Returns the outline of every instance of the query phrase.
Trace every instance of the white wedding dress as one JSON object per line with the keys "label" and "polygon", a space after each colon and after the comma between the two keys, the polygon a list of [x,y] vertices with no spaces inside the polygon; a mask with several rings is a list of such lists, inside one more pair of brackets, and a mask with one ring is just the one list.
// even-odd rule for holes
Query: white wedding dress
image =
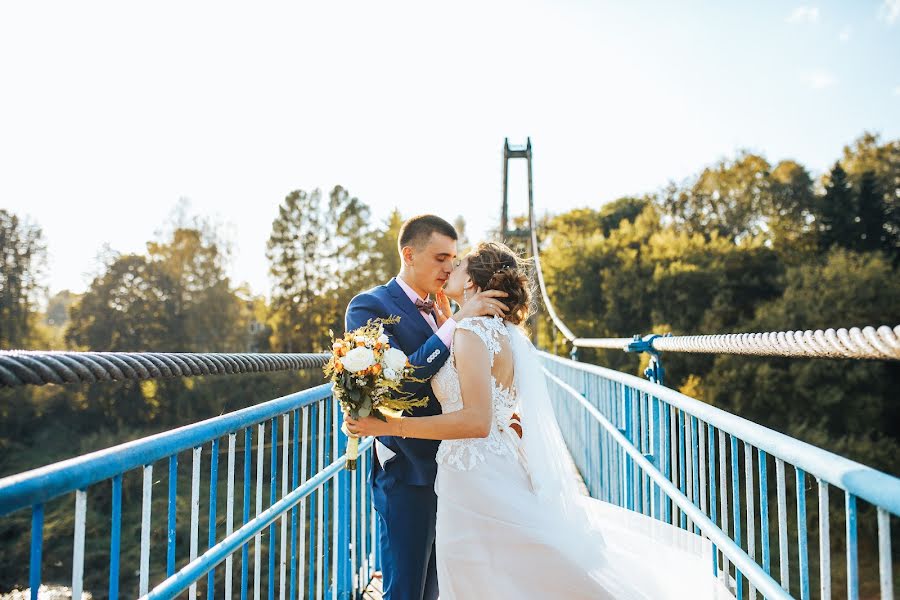
{"label": "white wedding dress", "polygon": [[[733,598],[712,575],[712,554],[708,540],[634,512],[581,495],[574,488],[574,474],[567,468],[560,474],[560,466],[568,460],[557,425],[546,393],[546,383],[533,348],[520,330],[498,318],[482,317],[462,320],[457,327],[475,332],[488,347],[493,372],[494,357],[508,351],[514,357],[515,375],[509,389],[491,377],[493,418],[490,434],[485,438],[442,441],[437,454],[438,470],[435,486],[438,497],[436,532],[436,558],[441,600],[537,598],[657,600],[664,599]],[[444,414],[464,407],[452,349],[450,357],[431,382]],[[507,425],[514,410],[520,413],[524,432],[522,441]]]}

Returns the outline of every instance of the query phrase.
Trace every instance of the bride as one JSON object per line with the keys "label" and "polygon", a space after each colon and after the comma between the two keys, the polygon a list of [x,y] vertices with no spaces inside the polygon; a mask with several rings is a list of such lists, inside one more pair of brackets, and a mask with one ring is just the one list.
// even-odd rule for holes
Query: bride
{"label": "bride", "polygon": [[[479,290],[497,289],[506,292],[507,316],[467,318],[458,323],[449,359],[432,379],[432,388],[443,409],[439,416],[344,419],[350,433],[368,436],[390,435],[443,441],[438,449],[436,555],[441,600],[488,598],[681,599],[728,597],[724,587],[712,576],[712,557],[708,541],[663,522],[581,495],[550,402],[543,372],[535,351],[520,327],[529,315],[531,285],[522,261],[504,244],[481,242],[453,271],[435,304],[446,315],[452,314],[448,298],[462,305]],[[513,414],[520,415],[521,429]]]}

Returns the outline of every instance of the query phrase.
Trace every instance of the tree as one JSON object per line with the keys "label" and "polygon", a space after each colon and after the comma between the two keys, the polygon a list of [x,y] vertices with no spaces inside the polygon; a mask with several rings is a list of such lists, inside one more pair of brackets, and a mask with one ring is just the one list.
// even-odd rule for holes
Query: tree
{"label": "tree", "polygon": [[681,187],[671,184],[663,195],[663,205],[676,224],[690,233],[700,233],[706,236],[717,235],[734,241],[766,232],[767,209],[773,205],[770,196],[770,165],[763,157],[745,152],[732,161],[722,160],[714,167],[706,169],[692,181]]}
{"label": "tree", "polygon": [[218,232],[198,222],[205,229],[174,227],[165,239],[149,242],[146,255],[128,255],[111,258],[111,264],[101,266],[101,271],[79,302],[71,310],[71,321],[65,338],[70,344],[94,350],[148,351],[223,352],[244,350],[246,343],[247,315],[242,314],[240,300],[234,293],[224,272],[224,258]]}
{"label": "tree", "polygon": [[878,135],[866,132],[852,144],[844,148],[841,163],[850,178],[860,188],[862,180],[869,171],[873,175],[882,198],[885,217],[884,249],[891,256],[894,265],[900,265],[900,139],[881,143]]}
{"label": "tree", "polygon": [[599,224],[604,236],[609,236],[611,232],[619,227],[623,220],[633,224],[637,218],[651,202],[651,198],[623,197],[602,206],[597,215],[599,220]]}
{"label": "tree", "polygon": [[372,250],[373,256],[373,276],[376,281],[384,282],[400,272],[401,262],[398,246],[399,233],[404,220],[399,210],[395,208],[391,213],[380,229],[375,232],[373,236],[374,241]]}
{"label": "tree", "polygon": [[37,321],[35,330],[30,346],[34,349],[66,350],[65,333],[69,320],[69,311],[80,299],[80,295],[67,290],[62,290],[49,298],[46,311]]}
{"label": "tree", "polygon": [[808,253],[814,248],[815,238],[812,227],[813,218],[812,214],[815,198],[813,190],[813,181],[808,171],[800,164],[791,160],[786,160],[779,163],[772,171],[770,177],[770,193],[764,196],[767,203],[763,208],[766,219],[767,238],[771,241],[773,247],[783,254],[787,252],[801,254]]}
{"label": "tree", "polygon": [[818,225],[819,247],[821,251],[826,251],[835,245],[846,248],[854,248],[858,237],[857,224],[857,210],[856,199],[846,173],[839,163],[835,163],[825,183],[825,193],[818,201],[815,208],[815,218]]}
{"label": "tree", "polygon": [[379,249],[379,238],[370,225],[369,207],[338,185],[330,192],[327,205],[323,206],[321,193],[318,189],[310,193],[299,190],[290,193],[279,208],[278,218],[274,221],[267,248],[273,285],[271,321],[274,332],[274,348],[288,352],[307,352],[324,348],[329,343],[327,331],[342,331],[344,311],[352,296],[373,284],[381,274],[382,267],[377,261],[384,249]]}
{"label": "tree", "polygon": [[171,233],[169,239],[147,243],[148,258],[164,272],[172,286],[168,301],[171,303],[175,321],[169,335],[171,347],[189,351],[204,352],[219,351],[223,352],[239,350],[244,347],[244,333],[239,301],[233,292],[225,272],[225,255],[220,249],[227,244],[211,225],[198,223],[197,227],[177,227]]}
{"label": "tree", "polygon": [[0,208],[0,348],[14,348],[26,345],[32,330],[35,307],[44,290],[41,281],[46,265],[46,247],[40,227],[27,221],[8,211]]}
{"label": "tree", "polygon": [[68,290],[62,290],[49,298],[45,318],[47,325],[54,327],[64,327],[67,323],[69,319],[69,311],[72,305],[78,301],[79,295],[75,294]]}
{"label": "tree", "polygon": [[367,205],[338,185],[329,193],[329,202],[324,216],[325,230],[330,240],[320,266],[331,275],[318,300],[328,312],[320,339],[313,339],[314,348],[331,341],[324,338],[329,330],[335,332],[342,331],[344,326],[344,312],[352,297],[375,284],[377,266],[373,261],[375,250],[375,238],[371,223],[371,211]]}
{"label": "tree", "polygon": [[888,219],[888,211],[884,201],[884,197],[879,188],[878,180],[873,171],[865,171],[860,178],[857,194],[858,217],[856,247],[859,251],[868,252],[882,250],[890,254],[892,249],[888,241],[889,228]]}
{"label": "tree", "polygon": [[79,349],[102,351],[175,351],[184,349],[171,344],[172,333],[179,338],[177,308],[174,299],[177,294],[175,283],[160,263],[151,261],[143,256],[131,254],[119,257],[104,273],[93,280],[80,302],[71,309],[69,326],[65,336],[68,344]]}
{"label": "tree", "polygon": [[301,190],[290,192],[279,207],[278,216],[273,222],[266,255],[270,264],[269,272],[272,279],[272,301],[271,308],[275,342],[272,347],[281,352],[296,352],[309,350],[310,335],[316,323],[314,299],[317,291],[325,285],[325,277],[317,265],[322,257],[322,236],[321,192],[317,189],[311,193]]}

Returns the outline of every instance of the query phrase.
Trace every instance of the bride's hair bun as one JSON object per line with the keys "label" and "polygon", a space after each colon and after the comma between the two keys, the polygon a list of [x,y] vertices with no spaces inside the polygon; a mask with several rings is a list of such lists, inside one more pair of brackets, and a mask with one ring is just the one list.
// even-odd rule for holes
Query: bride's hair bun
{"label": "bride's hair bun", "polygon": [[531,282],[526,261],[518,257],[516,253],[504,244],[497,242],[482,242],[468,254],[467,272],[476,286],[482,290],[499,290],[507,293],[508,297],[499,299],[511,309],[504,318],[509,322],[519,324],[525,321],[531,313]]}

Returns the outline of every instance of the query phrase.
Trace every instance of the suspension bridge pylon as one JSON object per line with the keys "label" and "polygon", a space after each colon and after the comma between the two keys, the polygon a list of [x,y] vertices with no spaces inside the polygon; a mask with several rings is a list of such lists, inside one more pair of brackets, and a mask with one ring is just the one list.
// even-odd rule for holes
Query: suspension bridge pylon
{"label": "suspension bridge pylon", "polygon": [[[501,241],[526,252],[528,256],[536,257],[538,249],[536,245],[533,189],[532,164],[532,144],[529,136],[524,146],[511,146],[508,138],[504,138],[503,159],[503,194],[500,225],[500,237]],[[528,197],[528,219],[524,226],[510,229],[508,191],[509,169],[509,161],[513,159],[525,159],[527,163]],[[538,344],[537,333],[538,316],[535,312],[529,319],[529,326],[533,343]]]}
{"label": "suspension bridge pylon", "polygon": [[[534,205],[533,197],[532,162],[532,144],[529,136],[525,146],[511,146],[508,138],[504,138],[503,163],[502,206],[500,224],[500,237],[502,241],[507,242],[513,238],[523,238],[527,240],[530,238],[530,225],[533,221],[533,209]],[[509,223],[508,180],[510,159],[523,158],[527,160],[528,196],[528,227],[510,230]],[[532,255],[534,248],[529,248]]]}

